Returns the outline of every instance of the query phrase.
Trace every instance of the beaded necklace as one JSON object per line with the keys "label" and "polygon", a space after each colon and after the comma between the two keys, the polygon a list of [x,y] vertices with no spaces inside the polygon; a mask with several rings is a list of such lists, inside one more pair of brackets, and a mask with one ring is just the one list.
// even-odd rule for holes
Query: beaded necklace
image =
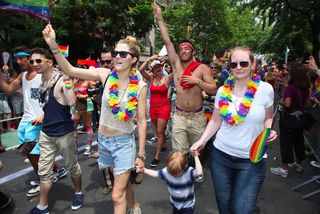
{"label": "beaded necklace", "polygon": [[138,100],[137,96],[138,92],[138,87],[139,79],[137,75],[136,69],[132,68],[129,74],[128,93],[128,101],[124,110],[122,110],[119,104],[122,100],[119,100],[119,78],[118,73],[114,68],[111,72],[109,76],[108,83],[109,81],[109,105],[115,118],[118,120],[122,120],[127,121],[134,116],[134,111],[136,108]]}
{"label": "beaded necklace", "polygon": [[247,87],[244,95],[245,95],[242,101],[239,106],[239,110],[236,109],[236,114],[231,113],[229,109],[229,103],[232,102],[232,97],[231,92],[234,87],[235,81],[235,77],[232,75],[226,80],[221,93],[219,100],[219,111],[222,118],[224,120],[227,122],[231,125],[237,125],[243,122],[249,112],[253,99],[259,85],[261,78],[258,74],[253,74],[251,80],[247,83]]}

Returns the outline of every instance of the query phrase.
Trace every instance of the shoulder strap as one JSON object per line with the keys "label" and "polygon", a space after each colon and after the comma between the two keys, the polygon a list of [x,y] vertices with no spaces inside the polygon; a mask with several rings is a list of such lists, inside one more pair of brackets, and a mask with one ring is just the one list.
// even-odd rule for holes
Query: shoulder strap
{"label": "shoulder strap", "polygon": [[105,86],[109,77],[109,73],[103,85],[103,88],[105,88]]}

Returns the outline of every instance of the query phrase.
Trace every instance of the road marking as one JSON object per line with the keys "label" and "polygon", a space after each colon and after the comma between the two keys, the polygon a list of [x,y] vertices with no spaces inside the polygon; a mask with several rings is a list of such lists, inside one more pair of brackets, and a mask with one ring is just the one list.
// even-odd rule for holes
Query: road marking
{"label": "road marking", "polygon": [[[0,179],[0,185],[4,184],[5,183],[13,180],[17,178],[27,174],[34,170],[32,166],[26,168],[13,173],[6,176]],[[78,152],[84,151],[86,146],[87,145],[84,145],[78,148]],[[56,161],[58,161],[62,159],[62,156],[60,155],[58,155],[55,160]],[[97,145],[97,141],[93,141],[92,144],[93,146]]]}

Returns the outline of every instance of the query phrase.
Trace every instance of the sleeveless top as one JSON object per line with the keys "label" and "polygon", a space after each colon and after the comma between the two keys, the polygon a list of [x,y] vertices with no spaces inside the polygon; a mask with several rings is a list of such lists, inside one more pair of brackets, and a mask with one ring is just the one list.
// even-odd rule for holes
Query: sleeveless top
{"label": "sleeveless top", "polygon": [[168,93],[169,88],[167,88],[165,84],[164,84],[157,86],[152,83],[150,85],[150,106],[162,106],[168,104],[169,104]]}
{"label": "sleeveless top", "polygon": [[[134,126],[134,116],[127,121],[118,120],[115,118],[109,105],[109,82],[107,81],[104,88],[102,98],[101,112],[100,121],[100,125],[106,126],[106,127],[126,133],[130,133],[134,131],[135,127]],[[121,108],[121,110],[125,109],[126,105],[128,101],[128,88],[125,90],[120,90],[118,96],[121,100],[119,104]],[[138,85],[138,97],[143,87],[146,87],[147,85],[144,81],[140,79]],[[135,109],[135,114],[136,116],[137,109]]]}
{"label": "sleeveless top", "polygon": [[[55,137],[59,137],[69,133],[70,132],[74,131],[74,123],[72,119],[71,118],[70,110],[70,106],[61,105],[59,102],[58,103],[54,97],[54,96],[53,92],[57,82],[56,82],[50,90],[49,97],[48,101],[43,108],[44,112],[44,116],[42,132],[49,136]],[[42,93],[41,96],[43,95]]]}
{"label": "sleeveless top", "polygon": [[39,98],[39,88],[41,84],[41,79],[42,75],[40,74],[36,74],[36,76],[31,80],[27,80],[26,77],[27,72],[24,72],[22,78],[22,87],[23,99],[24,113],[22,117],[21,121],[30,121],[34,119],[39,116],[43,115],[44,114],[38,100]]}

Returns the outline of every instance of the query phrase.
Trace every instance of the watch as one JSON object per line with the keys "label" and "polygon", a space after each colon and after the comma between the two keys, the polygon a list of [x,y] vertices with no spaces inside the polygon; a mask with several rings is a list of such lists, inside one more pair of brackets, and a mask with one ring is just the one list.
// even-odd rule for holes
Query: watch
{"label": "watch", "polygon": [[147,160],[146,159],[146,154],[141,155],[143,156],[137,155],[137,158],[141,159],[143,161]]}

